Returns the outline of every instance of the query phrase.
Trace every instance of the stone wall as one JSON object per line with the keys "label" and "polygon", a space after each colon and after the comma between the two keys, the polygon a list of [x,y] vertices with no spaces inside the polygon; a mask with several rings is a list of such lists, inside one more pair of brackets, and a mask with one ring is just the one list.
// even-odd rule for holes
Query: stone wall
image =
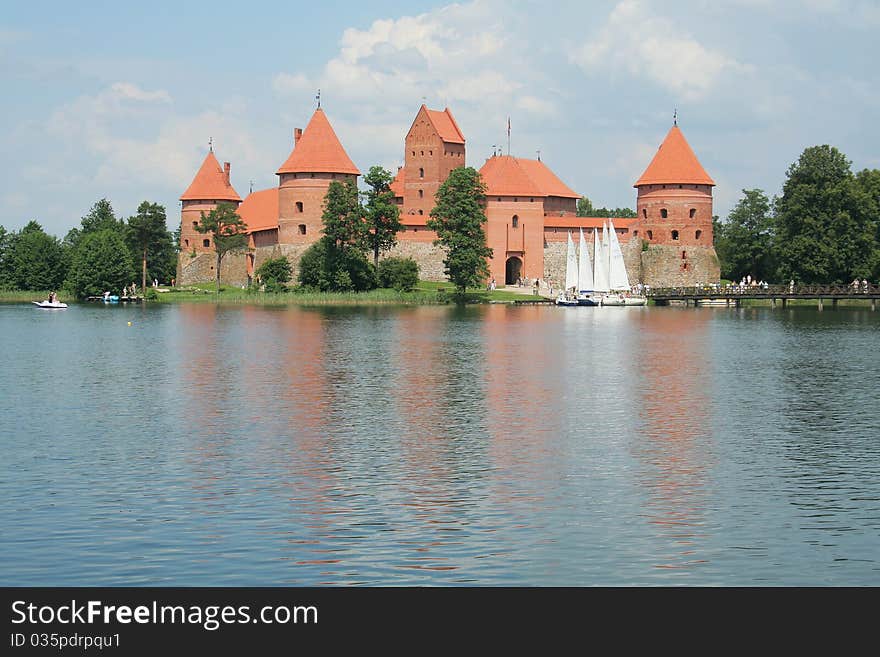
{"label": "stone wall", "polygon": [[[565,276],[567,249],[567,241],[546,241],[544,248],[544,280],[551,280],[557,289],[564,284]],[[623,254],[629,280],[632,285],[638,283],[642,274],[641,249],[641,241],[637,239],[632,239],[621,243],[621,250]],[[591,264],[593,266],[593,259],[592,244],[588,242],[587,246]]]}
{"label": "stone wall", "polygon": [[[210,253],[198,254],[192,258],[189,253],[181,253],[179,257],[178,268],[177,285],[190,285],[196,283],[214,282],[215,278],[216,253]],[[239,286],[247,284],[246,255],[242,252],[225,256],[221,268],[221,284]]]}
{"label": "stone wall", "polygon": [[714,247],[650,245],[646,251],[641,252],[642,274],[642,282],[653,287],[668,287],[689,286],[720,281],[720,266]]}
{"label": "stone wall", "polygon": [[444,272],[444,264],[445,252],[441,247],[435,246],[430,242],[399,241],[394,248],[379,257],[406,257],[414,259],[419,267],[419,276],[421,280],[434,281],[444,281],[448,280]]}

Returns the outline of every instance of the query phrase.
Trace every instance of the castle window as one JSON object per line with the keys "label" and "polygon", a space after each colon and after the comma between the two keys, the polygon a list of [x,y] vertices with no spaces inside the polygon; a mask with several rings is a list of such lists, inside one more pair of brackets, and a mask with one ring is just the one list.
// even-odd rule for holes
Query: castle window
{"label": "castle window", "polygon": [[423,215],[423,210],[421,209],[419,209],[418,212],[419,215]]}
{"label": "castle window", "polygon": [[303,204],[300,200],[295,203],[296,212],[301,213],[303,212]]}
{"label": "castle window", "polygon": [[311,178],[314,178],[315,176],[315,174],[313,173],[311,173]]}
{"label": "castle window", "polygon": [[519,219],[517,215],[512,216],[512,227],[514,228],[518,228],[518,225]]}
{"label": "castle window", "polygon": [[530,198],[530,203],[533,203],[534,202],[534,198]]}
{"label": "castle window", "polygon": [[424,194],[423,190],[419,189],[418,192],[419,198],[423,198]]}
{"label": "castle window", "polygon": [[298,230],[300,235],[306,235],[306,225],[304,224],[299,224],[298,226]]}
{"label": "castle window", "polygon": [[502,198],[501,200],[501,197],[498,197],[497,200],[499,202],[501,202]]}
{"label": "castle window", "polygon": [[686,259],[687,255],[686,257],[686,251],[683,250],[682,253],[682,259]]}
{"label": "castle window", "polygon": [[518,202],[518,198],[516,196],[514,199],[514,202]]}
{"label": "castle window", "polygon": [[689,212],[689,216],[692,220],[694,218],[696,213],[696,209],[692,208],[691,208]]}
{"label": "castle window", "polygon": [[416,152],[415,154],[415,150],[412,151],[412,156],[415,156]]}
{"label": "castle window", "polygon": [[424,178],[424,170],[423,168],[419,168],[419,176],[420,178]]}
{"label": "castle window", "polygon": [[420,151],[420,155],[423,156],[424,156],[424,151],[422,151],[424,150]]}
{"label": "castle window", "polygon": [[653,232],[650,230],[648,230],[647,233],[648,240],[653,240]]}
{"label": "castle window", "polygon": [[646,220],[647,218],[647,210],[643,208],[643,216]]}
{"label": "castle window", "polygon": [[696,230],[695,234],[695,238],[696,240],[700,240],[701,239],[702,231],[700,230]]}
{"label": "castle window", "polygon": [[210,247],[210,240],[208,239],[204,239],[203,242],[203,246],[207,248]]}
{"label": "castle window", "polygon": [[635,230],[633,233],[633,237],[637,237],[638,235],[638,230]]}
{"label": "castle window", "polygon": [[678,240],[679,238],[679,233],[677,230],[673,230],[671,234],[672,241],[673,240]]}
{"label": "castle window", "polygon": [[665,218],[664,219],[668,217],[668,213],[667,209],[664,208],[660,210],[660,212],[661,218]]}
{"label": "castle window", "polygon": [[679,189],[682,189],[683,187],[680,183],[678,186]]}
{"label": "castle window", "polygon": [[190,240],[186,239],[183,241],[185,242],[185,246],[188,247],[189,247],[189,241]]}
{"label": "castle window", "polygon": [[429,156],[432,156],[433,155],[433,151],[431,150],[429,150]]}
{"label": "castle window", "polygon": [[193,229],[196,229],[197,231],[198,226],[198,222],[194,221],[193,224]]}

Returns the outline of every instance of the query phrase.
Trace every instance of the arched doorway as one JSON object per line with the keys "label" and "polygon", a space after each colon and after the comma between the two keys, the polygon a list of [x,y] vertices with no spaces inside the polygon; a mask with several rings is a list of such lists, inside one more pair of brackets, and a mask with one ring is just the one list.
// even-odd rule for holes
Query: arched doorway
{"label": "arched doorway", "polygon": [[513,285],[517,283],[522,273],[522,260],[518,257],[514,256],[507,259],[506,264],[505,285]]}

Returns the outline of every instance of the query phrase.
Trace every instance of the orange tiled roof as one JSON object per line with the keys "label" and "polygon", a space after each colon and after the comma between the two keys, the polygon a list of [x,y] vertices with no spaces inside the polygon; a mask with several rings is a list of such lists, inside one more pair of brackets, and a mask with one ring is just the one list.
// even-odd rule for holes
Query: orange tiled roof
{"label": "orange tiled roof", "polygon": [[516,157],[508,156],[493,156],[487,160],[479,172],[487,188],[486,195],[513,196],[546,196],[529,176]]}
{"label": "orange tiled roof", "polygon": [[278,170],[276,174],[305,172],[316,173],[339,173],[360,175],[359,171],[347,154],[322,109],[318,108],[315,112],[291,154]]}
{"label": "orange tiled roof", "polygon": [[218,200],[241,201],[241,198],[227,180],[225,173],[214,155],[213,151],[209,151],[191,184],[181,196],[179,200]]}
{"label": "orange tiled roof", "polygon": [[455,120],[452,115],[451,111],[447,108],[443,111],[430,110],[423,104],[429,119],[432,123],[443,141],[449,143],[465,144],[465,139]]}
{"label": "orange tiled roof", "polygon": [[247,225],[247,233],[278,228],[279,206],[279,189],[276,187],[254,192],[247,196],[238,208],[237,212]]}
{"label": "orange tiled roof", "polygon": [[651,184],[696,184],[715,185],[698,160],[679,128],[674,125],[665,138],[658,151],[634,187]]}
{"label": "orange tiled roof", "polygon": [[519,158],[517,158],[520,164],[529,176],[542,191],[547,196],[571,198],[580,198],[580,196],[574,192],[561,181],[542,161]]}
{"label": "orange tiled roof", "polygon": [[391,183],[390,186],[391,191],[394,193],[395,197],[403,197],[404,193],[405,176],[404,173],[405,169],[402,167],[398,170],[397,174]]}
{"label": "orange tiled roof", "polygon": [[507,156],[494,156],[489,158],[479,171],[487,187],[487,195],[522,196],[551,196],[569,198],[579,198],[579,196],[569,188],[541,161]]}

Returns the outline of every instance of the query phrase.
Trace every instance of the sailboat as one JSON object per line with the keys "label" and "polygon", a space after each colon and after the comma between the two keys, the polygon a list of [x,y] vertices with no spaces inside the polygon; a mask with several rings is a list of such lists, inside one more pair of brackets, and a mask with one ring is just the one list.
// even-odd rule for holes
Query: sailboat
{"label": "sailboat", "polygon": [[602,296],[602,305],[613,306],[642,306],[647,304],[646,296],[632,295],[622,252],[613,222],[609,219],[610,229],[603,224],[603,247],[607,244],[609,250],[606,255],[608,264],[608,292]]}
{"label": "sailboat", "polygon": [[594,289],[594,278],[586,243],[583,233],[583,229],[581,227],[579,241],[578,275],[577,288],[578,292],[577,299],[579,305],[590,306],[599,306],[599,300],[592,296]]}
{"label": "sailboat", "polygon": [[566,263],[566,271],[564,288],[560,293],[555,302],[557,305],[566,306],[574,306],[578,305],[578,301],[574,293],[578,285],[578,263],[574,245],[570,231],[568,237]]}

